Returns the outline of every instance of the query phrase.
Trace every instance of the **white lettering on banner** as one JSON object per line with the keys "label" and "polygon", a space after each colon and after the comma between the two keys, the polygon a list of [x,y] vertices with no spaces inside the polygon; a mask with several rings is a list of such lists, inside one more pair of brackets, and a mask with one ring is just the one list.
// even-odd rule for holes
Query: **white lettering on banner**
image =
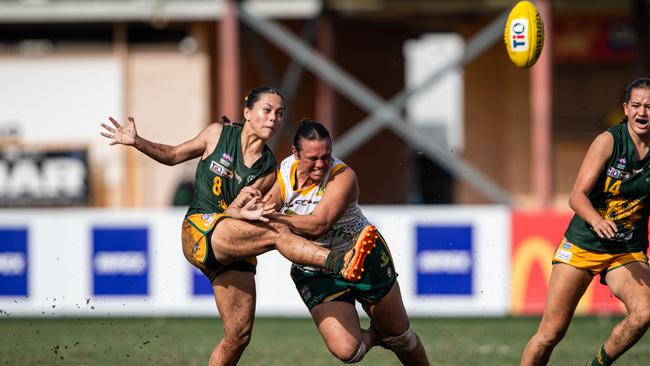
{"label": "white lettering on banner", "polygon": [[17,252],[6,252],[4,253],[0,253],[0,275],[9,276],[13,276],[20,275],[24,274],[26,265],[26,261],[23,253]]}
{"label": "white lettering on banner", "polygon": [[418,262],[418,266],[420,273],[454,273],[452,274],[466,273],[470,271],[472,265],[469,253],[470,252],[457,250],[451,250],[447,251],[424,251],[419,254]]}
{"label": "white lettering on banner", "polygon": [[145,256],[145,253],[136,251],[123,251],[119,252],[100,252],[96,254],[94,261],[97,274],[104,275],[116,275],[120,274],[125,275],[139,275],[145,273],[147,265],[147,260]]}
{"label": "white lettering on banner", "polygon": [[81,160],[70,158],[52,158],[43,162],[42,168],[43,180],[42,188],[47,196],[55,196],[59,194],[74,197],[83,195],[84,183],[84,179],[86,175],[86,168]]}
{"label": "white lettering on banner", "polygon": [[40,168],[33,159],[21,159],[16,161],[10,169],[8,162],[0,161],[0,195],[11,197],[18,197],[25,195],[36,197],[56,197],[61,195],[72,197],[83,196],[84,180],[86,176],[86,168],[83,162],[74,158],[51,158],[44,161]]}

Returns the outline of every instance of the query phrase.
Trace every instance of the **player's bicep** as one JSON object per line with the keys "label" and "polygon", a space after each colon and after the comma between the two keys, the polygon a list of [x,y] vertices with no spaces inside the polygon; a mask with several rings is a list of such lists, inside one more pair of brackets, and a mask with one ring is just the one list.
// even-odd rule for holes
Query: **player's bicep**
{"label": "player's bicep", "polygon": [[590,192],[611,156],[613,151],[613,137],[609,132],[605,132],[597,136],[587,152],[579,170],[575,183],[572,190],[572,194],[578,193],[582,193],[586,195]]}
{"label": "player's bicep", "polygon": [[315,218],[330,227],[342,216],[350,202],[357,199],[358,193],[358,189],[356,177],[352,169],[346,167],[341,171],[334,175],[327,184],[325,189],[325,193],[316,207],[312,214]]}
{"label": "player's bicep", "polygon": [[174,162],[179,163],[202,156],[210,144],[216,146],[220,136],[223,126],[219,124],[214,123],[202,129],[195,137],[180,144],[174,147]]}

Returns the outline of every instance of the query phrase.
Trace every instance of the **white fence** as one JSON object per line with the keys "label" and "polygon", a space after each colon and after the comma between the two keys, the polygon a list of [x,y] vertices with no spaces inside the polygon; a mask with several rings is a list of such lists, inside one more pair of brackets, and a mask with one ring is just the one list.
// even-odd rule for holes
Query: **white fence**
{"label": "white fence", "polygon": [[[0,310],[13,316],[216,315],[216,309],[207,280],[187,263],[181,252],[180,231],[184,210],[152,210],[122,211],[82,209],[30,210],[0,210]],[[499,316],[510,312],[510,210],[497,206],[455,206],[443,207],[371,206],[363,208],[366,214],[378,227],[390,245],[407,311],[412,315],[480,315]],[[274,251],[258,257],[257,288],[258,296],[257,315],[309,316],[289,277],[290,263]]]}

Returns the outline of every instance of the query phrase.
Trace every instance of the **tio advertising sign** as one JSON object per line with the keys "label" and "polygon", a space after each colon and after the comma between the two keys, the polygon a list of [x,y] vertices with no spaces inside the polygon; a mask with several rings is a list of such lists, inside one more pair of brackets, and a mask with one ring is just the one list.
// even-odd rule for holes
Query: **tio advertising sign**
{"label": "tio advertising sign", "polygon": [[[553,253],[560,242],[571,218],[571,213],[542,212],[526,213],[514,211],[512,215],[512,311],[513,315],[523,315],[542,314],[544,307],[548,282],[551,273]],[[576,310],[576,314],[598,314],[611,313],[618,314],[624,311],[623,305],[611,293],[607,287],[599,283],[600,277],[596,276],[584,294]]]}

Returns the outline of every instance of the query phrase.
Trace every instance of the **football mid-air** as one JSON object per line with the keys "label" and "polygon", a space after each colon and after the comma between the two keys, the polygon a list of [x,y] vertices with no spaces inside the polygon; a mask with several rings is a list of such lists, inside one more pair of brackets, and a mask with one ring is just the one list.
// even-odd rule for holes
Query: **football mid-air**
{"label": "football mid-air", "polygon": [[535,64],[541,54],[544,43],[544,25],[540,14],[538,10],[532,2],[524,0],[517,3],[511,10],[507,19],[504,31],[504,40],[509,58],[518,68],[528,68]]}

